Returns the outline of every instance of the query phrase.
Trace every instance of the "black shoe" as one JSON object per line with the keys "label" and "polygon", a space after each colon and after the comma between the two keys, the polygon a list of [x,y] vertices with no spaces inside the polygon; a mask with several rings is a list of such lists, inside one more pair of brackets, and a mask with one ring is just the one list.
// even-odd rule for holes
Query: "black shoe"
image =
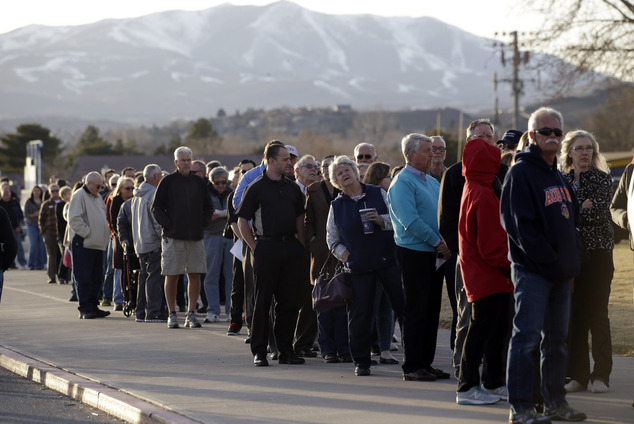
{"label": "black shoe", "polygon": [[371,374],[370,369],[365,367],[357,366],[355,369],[355,375],[358,376],[368,376]]}
{"label": "black shoe", "polygon": [[269,365],[268,360],[266,357],[266,354],[257,353],[254,357],[254,361],[253,362],[256,367],[260,367],[267,366]]}
{"label": "black shoe", "polygon": [[82,319],[93,319],[97,318],[97,317],[96,313],[92,312],[87,312],[85,313],[80,313],[79,318]]}
{"label": "black shoe", "polygon": [[121,304],[116,304],[114,308],[115,311],[122,311],[123,309],[123,305]]}
{"label": "black shoe", "polygon": [[451,376],[447,373],[439,369],[433,367],[429,367],[426,371],[436,376],[436,379],[449,379],[450,377]]}
{"label": "black shoe", "polygon": [[78,299],[76,295],[72,295],[69,300],[71,302],[77,302],[78,300]]}
{"label": "black shoe", "polygon": [[270,359],[273,360],[278,360],[278,355],[277,351],[270,354]]}
{"label": "black shoe", "polygon": [[304,364],[305,360],[304,359],[299,357],[294,353],[289,353],[279,354],[279,364]]}
{"label": "black shoe", "polygon": [[250,344],[251,342],[251,336],[249,333],[245,339],[244,338],[244,343],[246,344]]}
{"label": "black shoe", "polygon": [[381,357],[379,361],[380,364],[395,365],[399,364],[399,361],[393,358],[385,358]]}
{"label": "black shoe", "polygon": [[407,373],[403,373],[403,380],[408,381],[434,381],[438,378],[435,375],[428,371],[424,369],[420,369],[413,372]]}
{"label": "black shoe", "polygon": [[339,358],[336,354],[332,353],[327,353],[329,354],[324,355],[323,360],[324,358],[325,363],[337,363],[339,362]]}
{"label": "black shoe", "polygon": [[56,284],[56,281],[54,280],[50,280],[49,279],[48,284]]}
{"label": "black shoe", "polygon": [[339,356],[339,361],[343,363],[352,363],[353,361],[352,357],[350,353],[345,353]]}
{"label": "black shoe", "polygon": [[317,357],[317,353],[312,351],[310,348],[305,348],[307,349],[301,349],[295,352],[295,353],[298,357],[302,357],[309,358]]}
{"label": "black shoe", "polygon": [[201,307],[197,309],[197,313],[204,314],[206,314],[207,310],[207,305],[205,305],[201,306]]}
{"label": "black shoe", "polygon": [[96,318],[102,318],[106,317],[110,315],[110,313],[111,312],[98,309],[97,308],[94,312]]}

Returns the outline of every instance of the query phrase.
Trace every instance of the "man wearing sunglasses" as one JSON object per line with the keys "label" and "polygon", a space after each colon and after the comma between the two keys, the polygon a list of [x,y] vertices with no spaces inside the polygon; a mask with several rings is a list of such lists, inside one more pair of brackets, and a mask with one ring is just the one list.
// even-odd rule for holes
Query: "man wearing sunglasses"
{"label": "man wearing sunglasses", "polygon": [[357,164],[363,163],[370,164],[378,160],[378,156],[377,151],[373,145],[368,143],[363,142],[355,146],[354,151],[354,159]]}
{"label": "man wearing sunglasses", "polygon": [[[516,153],[515,162],[505,178],[500,205],[502,224],[508,235],[512,282],[514,286],[515,314],[509,352],[507,371],[508,400],[511,405],[509,423],[549,423],[553,420],[583,421],[586,415],[568,406],[564,384],[567,355],[566,343],[570,312],[570,280],[579,272],[581,260],[581,244],[575,228],[579,221],[578,202],[572,189],[565,181],[558,170],[556,157],[562,137],[563,117],[557,110],[543,107],[533,113],[528,122],[530,144],[527,150]],[[532,397],[535,365],[534,354],[539,348],[541,352],[541,392],[544,398],[544,415],[539,415],[534,411]]]}

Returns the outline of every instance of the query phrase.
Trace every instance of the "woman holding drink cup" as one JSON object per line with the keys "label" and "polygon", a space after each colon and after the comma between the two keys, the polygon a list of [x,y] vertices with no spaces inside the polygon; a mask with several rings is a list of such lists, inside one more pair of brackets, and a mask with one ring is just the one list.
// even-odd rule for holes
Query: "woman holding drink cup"
{"label": "woman holding drink cup", "polygon": [[360,183],[357,165],[346,156],[337,156],[329,168],[331,184],[343,191],[331,204],[327,226],[327,242],[335,257],[343,262],[349,270],[355,300],[348,307],[348,323],[350,350],[355,366],[355,374],[359,376],[370,375],[371,330],[376,283],[380,282],[388,296],[396,315],[401,324],[404,299],[400,278],[395,259],[395,246],[385,191],[381,187]]}

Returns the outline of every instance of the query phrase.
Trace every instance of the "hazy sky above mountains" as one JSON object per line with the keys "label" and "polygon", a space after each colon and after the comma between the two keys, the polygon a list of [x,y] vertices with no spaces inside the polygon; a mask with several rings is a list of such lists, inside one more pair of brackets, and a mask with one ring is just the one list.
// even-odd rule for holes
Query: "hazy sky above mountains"
{"label": "hazy sky above mountains", "polygon": [[[430,16],[481,36],[492,38],[495,32],[519,30],[528,31],[536,29],[536,25],[529,25],[532,19],[527,19],[526,11],[512,6],[519,2],[500,0],[446,0],[442,1],[422,0],[394,0],[383,2],[376,2],[345,0],[293,0],[306,9],[329,14],[371,14],[385,16],[408,16],[413,17]],[[167,10],[202,10],[225,3],[240,5],[264,5],[274,2],[270,0],[157,0],[149,1],[111,0],[103,2],[97,2],[81,0],[22,0],[14,2],[0,14],[0,34],[31,24],[39,24],[56,26],[86,24],[109,18],[131,18]]]}

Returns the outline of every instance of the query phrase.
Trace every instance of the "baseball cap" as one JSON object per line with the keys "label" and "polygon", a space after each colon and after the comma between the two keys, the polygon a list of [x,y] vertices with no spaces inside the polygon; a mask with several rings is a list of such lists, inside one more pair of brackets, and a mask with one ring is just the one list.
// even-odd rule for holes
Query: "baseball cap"
{"label": "baseball cap", "polygon": [[285,145],[285,147],[288,151],[290,154],[291,155],[295,155],[293,156],[299,157],[299,155],[298,151],[295,146],[289,145]]}
{"label": "baseball cap", "polygon": [[523,134],[523,132],[518,130],[510,130],[506,132],[501,140],[498,140],[496,144],[500,145],[501,144],[506,145],[512,148],[513,147],[517,146],[518,143],[520,139]]}

